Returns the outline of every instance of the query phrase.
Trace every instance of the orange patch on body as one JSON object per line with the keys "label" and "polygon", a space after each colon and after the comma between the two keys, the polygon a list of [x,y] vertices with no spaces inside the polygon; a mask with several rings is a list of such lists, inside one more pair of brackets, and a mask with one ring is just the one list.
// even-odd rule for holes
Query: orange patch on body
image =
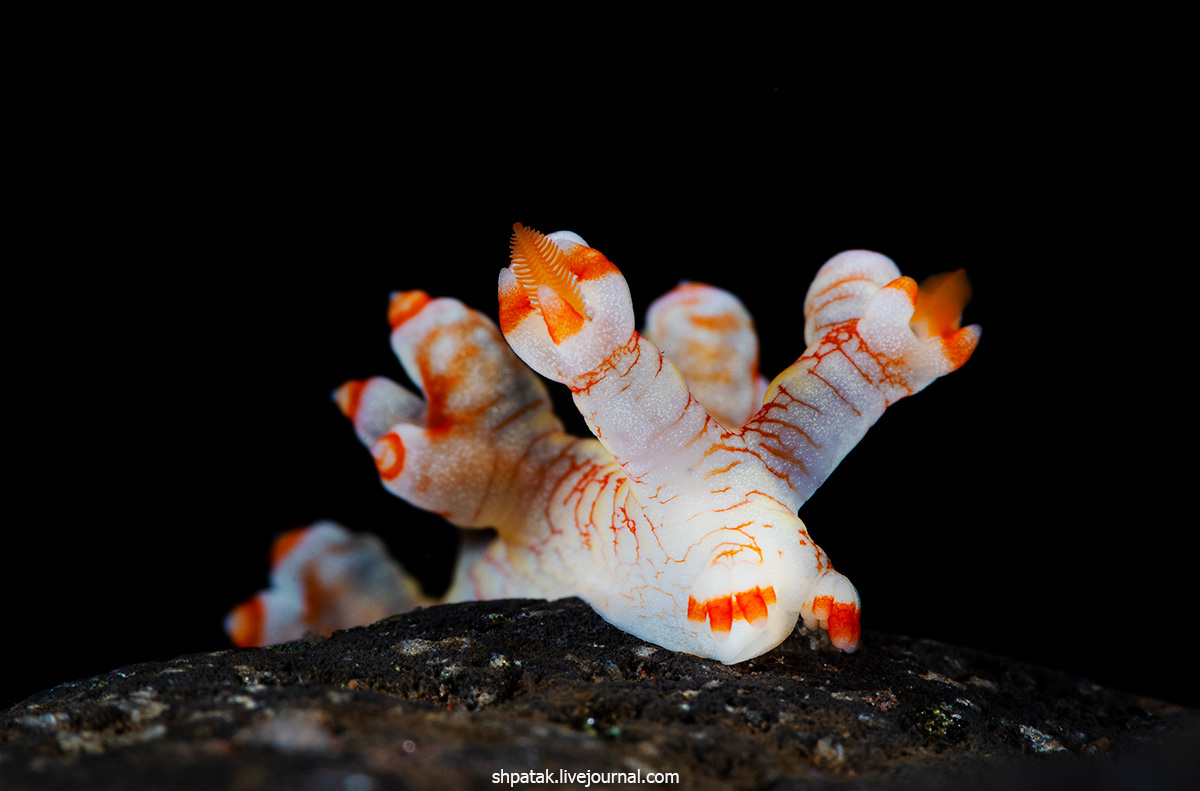
{"label": "orange patch on body", "polygon": [[261,598],[257,596],[243,603],[234,609],[229,617],[228,627],[231,640],[238,647],[250,647],[259,645],[262,639],[265,616]]}
{"label": "orange patch on body", "polygon": [[372,449],[378,471],[384,480],[392,480],[399,476],[404,467],[405,453],[403,442],[395,432],[390,432],[379,439]]}
{"label": "orange patch on body", "polygon": [[710,628],[713,632],[728,633],[734,621],[744,620],[753,625],[766,618],[768,614],[768,607],[776,602],[776,595],[773,586],[763,588],[757,587],[730,596],[716,597],[701,603],[689,595],[687,616],[689,620],[700,622],[708,620]]}
{"label": "orange patch on body", "polygon": [[417,290],[402,292],[398,292],[392,297],[388,311],[388,318],[390,326],[395,329],[421,311],[432,299],[426,292]]}

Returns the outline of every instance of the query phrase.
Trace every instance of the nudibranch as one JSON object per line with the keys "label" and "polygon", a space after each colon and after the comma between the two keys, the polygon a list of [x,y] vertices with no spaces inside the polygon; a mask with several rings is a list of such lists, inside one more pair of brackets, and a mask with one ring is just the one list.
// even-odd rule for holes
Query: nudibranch
{"label": "nudibranch", "polygon": [[[889,405],[964,364],[978,344],[979,326],[959,327],[969,290],[961,270],[919,287],[883,255],[865,251],[842,252],[821,267],[804,300],[806,352],[769,384],[757,372],[758,343],[749,314],[734,295],[697,282],[682,284],[650,306],[645,335],[636,332],[630,292],[617,266],[571,231],[546,235],[514,225],[509,266],[499,273],[499,330],[487,317],[453,299],[412,291],[395,293],[389,307],[392,347],[420,395],[382,377],[346,383],[334,396],[374,458],[385,488],[462,528],[494,528],[496,537],[487,543],[468,542],[445,600],[579,596],[613,625],[666,648],[734,664],[758,656],[784,641],[801,618],[808,628],[826,630],[835,647],[853,652],[859,640],[860,595],[811,538],[796,512]],[[238,644],[271,643],[360,623],[428,601],[377,542],[323,522],[279,539],[271,588],[235,610],[226,623]],[[569,435],[552,410],[546,386],[533,372],[568,387],[594,438]]]}

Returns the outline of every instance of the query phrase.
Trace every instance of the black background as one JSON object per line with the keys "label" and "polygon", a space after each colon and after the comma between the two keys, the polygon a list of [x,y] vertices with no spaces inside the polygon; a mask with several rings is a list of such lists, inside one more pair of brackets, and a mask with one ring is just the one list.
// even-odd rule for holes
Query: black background
{"label": "black background", "polygon": [[[864,627],[963,644],[1083,674],[1097,682],[1198,705],[1177,635],[1190,626],[1193,512],[1176,510],[1191,463],[1172,458],[1192,440],[1189,399],[1175,372],[1182,352],[1168,324],[1188,266],[1164,241],[1174,222],[1162,207],[1160,154],[1112,126],[1127,110],[1088,90],[1016,95],[999,80],[918,99],[901,84],[838,97],[815,96],[809,86],[748,84],[686,90],[652,82],[538,95],[536,80],[511,89],[413,88],[414,78],[356,80],[353,70],[260,68],[234,75],[199,72],[88,101],[98,86],[81,90],[73,128],[50,140],[24,210],[39,244],[26,263],[36,287],[9,294],[29,315],[10,336],[19,377],[9,384],[13,466],[3,593],[8,621],[2,706],[50,686],[134,662],[225,648],[224,612],[264,585],[271,536],[324,517],[385,538],[398,558],[432,584],[444,584],[454,530],[384,493],[371,460],[329,398],[345,379],[402,374],[389,349],[385,307],[391,290],[421,288],[495,314],[495,284],[512,224],[577,232],[624,271],[638,312],[681,279],[709,281],[739,295],[757,319],[765,374],[773,376],[803,351],[801,309],[804,291],[821,262],[845,248],[878,249],[915,277],[966,266],[976,291],[965,320],[983,325],[982,345],[964,368],[890,410],[800,512],[810,532],[862,594]],[[579,433],[584,427],[564,396],[559,411]]]}

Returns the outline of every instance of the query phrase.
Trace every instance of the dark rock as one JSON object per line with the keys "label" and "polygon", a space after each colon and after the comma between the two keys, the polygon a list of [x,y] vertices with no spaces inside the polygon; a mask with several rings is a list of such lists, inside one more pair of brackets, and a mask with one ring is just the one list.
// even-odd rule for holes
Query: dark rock
{"label": "dark rock", "polygon": [[566,781],[561,772],[679,773],[679,787],[740,788],[1025,787],[1083,783],[1099,788],[1196,787],[1199,712],[1097,686],[1084,679],[962,648],[867,632],[860,652],[845,656],[802,629],[769,654],[733,667],[657,648],[609,626],[576,598],[557,601],[496,601],[433,607],[317,640],[258,649],[232,650],[135,665],[42,692],[0,714],[0,788],[198,789],[203,788],[371,789],[496,788],[495,773],[541,772]]}

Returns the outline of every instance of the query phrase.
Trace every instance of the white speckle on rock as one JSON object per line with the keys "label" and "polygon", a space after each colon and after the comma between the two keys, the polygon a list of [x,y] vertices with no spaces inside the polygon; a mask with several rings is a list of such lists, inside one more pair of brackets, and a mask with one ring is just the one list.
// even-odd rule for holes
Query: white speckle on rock
{"label": "white speckle on rock", "polygon": [[21,717],[18,721],[22,726],[39,729],[51,729],[68,722],[70,718],[68,714],[64,712],[49,712],[38,715],[29,715]]}
{"label": "white speckle on rock", "polygon": [[815,756],[818,762],[828,766],[836,766],[844,763],[846,759],[845,750],[842,744],[829,737],[824,737],[818,741],[815,750]]}
{"label": "white speckle on rock", "polygon": [[1024,725],[1019,726],[1021,732],[1030,742],[1035,752],[1045,753],[1063,751],[1067,750],[1055,738],[1044,733],[1030,726]]}
{"label": "white speckle on rock", "polygon": [[286,753],[328,753],[334,748],[334,737],[326,727],[324,715],[320,711],[298,710],[287,710],[270,719],[247,728],[235,736],[234,740],[241,743],[270,747]]}

